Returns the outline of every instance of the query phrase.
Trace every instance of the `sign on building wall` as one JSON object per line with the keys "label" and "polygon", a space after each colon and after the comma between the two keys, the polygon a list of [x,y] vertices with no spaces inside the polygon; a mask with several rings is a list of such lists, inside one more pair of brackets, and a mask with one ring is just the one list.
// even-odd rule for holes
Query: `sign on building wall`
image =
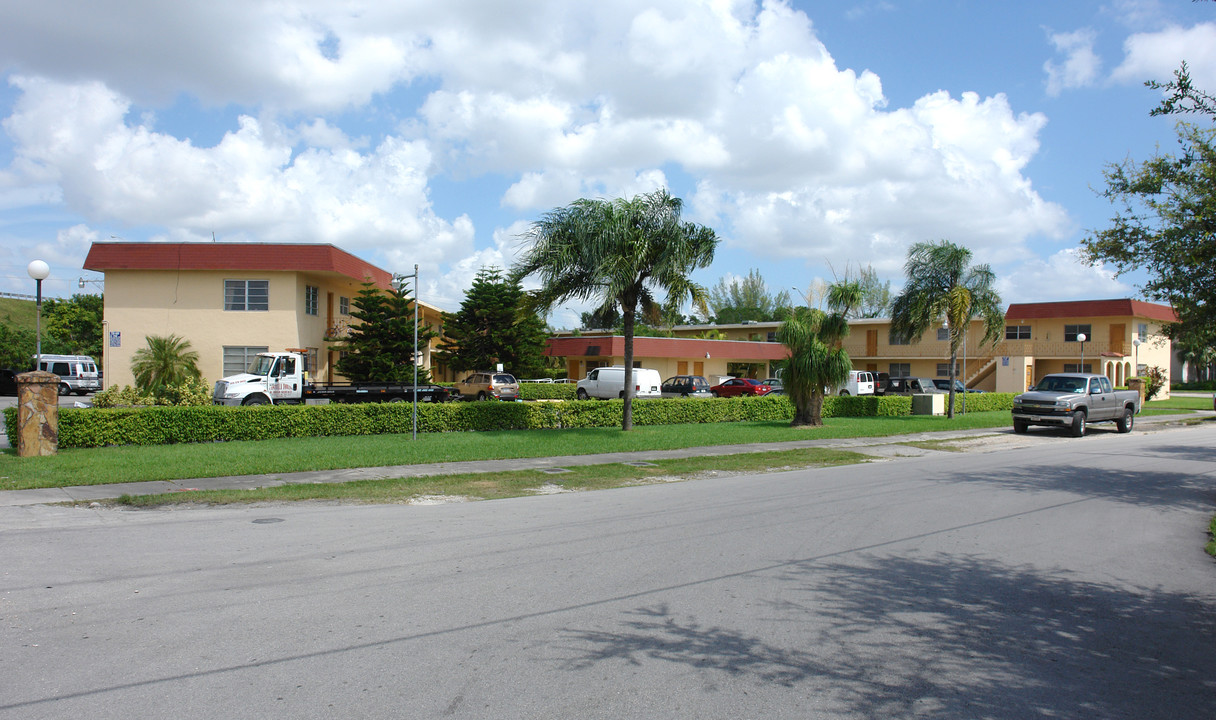
{"label": "sign on building wall", "polygon": [[109,331],[109,347],[116,348],[121,347],[121,331]]}

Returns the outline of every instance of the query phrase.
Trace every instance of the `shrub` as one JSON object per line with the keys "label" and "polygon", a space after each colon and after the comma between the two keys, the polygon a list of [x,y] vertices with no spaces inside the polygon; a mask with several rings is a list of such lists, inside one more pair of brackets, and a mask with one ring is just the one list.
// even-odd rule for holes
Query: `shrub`
{"label": "shrub", "polygon": [[130,386],[112,386],[93,395],[92,404],[95,408],[132,407],[141,407],[161,405],[186,406],[203,406],[212,404],[211,389],[203,380],[195,378],[173,385],[162,386],[151,391],[141,391]]}
{"label": "shrub", "polygon": [[519,384],[520,390],[520,397],[524,400],[574,400],[576,395],[576,385],[571,383],[530,383],[524,382]]}
{"label": "shrub", "polygon": [[1143,375],[1144,385],[1144,397],[1145,401],[1151,401],[1162,390],[1166,382],[1166,376],[1165,371],[1160,367],[1154,366],[1147,369]]}
{"label": "shrub", "polygon": [[[1007,411],[1012,409],[1015,393],[967,393],[966,398],[966,411],[971,412]],[[955,394],[955,405],[956,411],[961,408],[961,394]]]}
{"label": "shrub", "polygon": [[[411,429],[413,405],[406,403],[364,403],[360,404],[233,406],[167,406],[61,409],[59,416],[59,448],[250,440],[290,437],[408,433]],[[620,400],[599,401],[428,403],[418,404],[418,429],[421,433],[599,427],[619,426],[624,402]],[[661,399],[634,400],[634,421],[637,426],[793,419],[793,407],[786,396],[765,397]],[[823,417],[908,415],[911,409],[911,398],[904,396],[878,397],[825,397]],[[15,445],[16,408],[4,410],[10,439]]]}

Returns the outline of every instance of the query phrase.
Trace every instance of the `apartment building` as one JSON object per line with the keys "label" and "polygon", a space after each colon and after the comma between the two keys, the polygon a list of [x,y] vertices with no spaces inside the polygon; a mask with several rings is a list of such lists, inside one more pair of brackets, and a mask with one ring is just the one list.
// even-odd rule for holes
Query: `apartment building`
{"label": "apartment building", "polygon": [[[134,384],[131,365],[135,351],[146,346],[146,337],[176,335],[188,340],[199,356],[199,367],[207,383],[244,370],[253,354],[270,350],[299,349],[307,354],[312,375],[323,380],[341,380],[334,367],[339,355],[334,346],[350,331],[352,302],[366,280],[383,289],[391,288],[394,275],[332,245],[308,244],[98,242],[91,247],[83,268],[105,273],[103,366],[105,386]],[[420,319],[438,328],[443,323],[440,309],[419,301]],[[421,365],[428,368],[436,341],[421,349]]]}
{"label": "apartment building", "polygon": [[[1003,336],[994,343],[983,343],[983,320],[973,320],[964,338],[955,373],[968,387],[998,392],[1020,392],[1048,373],[1084,370],[1107,375],[1118,386],[1152,366],[1169,372],[1172,346],[1162,327],[1177,320],[1171,307],[1129,299],[1010,304],[1006,314]],[[780,322],[759,322],[730,325],[687,325],[670,328],[674,337],[691,339],[714,335],[724,340],[700,340],[686,346],[648,346],[647,355],[634,351],[644,366],[658,369],[687,366],[694,375],[696,355],[703,352],[713,356],[712,342],[741,342],[759,345],[755,350],[731,349],[731,357],[702,365],[708,373],[747,374],[758,378],[772,373],[771,362],[785,358],[784,347],[775,342]],[[948,377],[950,373],[949,330],[943,326],[933,328],[917,342],[890,342],[890,318],[852,319],[850,335],[844,343],[856,369],[895,376]],[[582,377],[600,358],[577,352],[577,346],[553,345],[566,351],[572,377]],[[606,330],[580,332],[582,339],[598,338],[597,351],[609,346],[604,339],[611,334]],[[617,354],[608,359],[619,361]]]}

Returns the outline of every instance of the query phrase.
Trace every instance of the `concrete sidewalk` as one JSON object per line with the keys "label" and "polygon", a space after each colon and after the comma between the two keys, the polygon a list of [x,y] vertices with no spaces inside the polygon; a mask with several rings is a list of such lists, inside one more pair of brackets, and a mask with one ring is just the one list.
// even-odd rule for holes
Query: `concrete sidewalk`
{"label": "concrete sidewalk", "polygon": [[[1015,438],[1011,428],[988,428],[879,437],[826,439],[708,446],[672,450],[612,453],[355,468],[303,472],[200,478],[104,485],[90,485],[0,492],[0,507],[111,499],[122,495],[157,494],[218,489],[252,489],[293,484],[335,483],[352,481],[568,467],[717,456],[808,448],[835,448],[851,450],[880,458],[923,455],[932,452],[904,444],[915,441],[963,439],[982,436],[1007,436],[1010,441]],[[1195,413],[1137,418],[1136,429],[1163,429],[1180,420],[1214,415],[1213,411],[1200,411]],[[1046,429],[1035,429],[1028,435],[1015,437],[1035,440],[1046,439],[1075,442],[1074,438]],[[1105,433],[1107,425],[1100,425],[1095,433]]]}

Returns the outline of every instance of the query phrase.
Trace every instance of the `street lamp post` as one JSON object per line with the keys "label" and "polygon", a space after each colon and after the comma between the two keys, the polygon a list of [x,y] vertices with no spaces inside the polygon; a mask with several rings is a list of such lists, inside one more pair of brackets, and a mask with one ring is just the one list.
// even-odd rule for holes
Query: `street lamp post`
{"label": "street lamp post", "polygon": [[46,279],[50,273],[49,265],[41,260],[35,260],[28,263],[27,270],[30,277],[36,281],[36,306],[37,310],[36,329],[36,352],[37,362],[36,369],[41,370],[41,306],[41,291],[42,281]]}
{"label": "street lamp post", "polygon": [[1138,337],[1132,341],[1134,352],[1134,359],[1133,376],[1139,377],[1138,360],[1138,348],[1142,341]]}
{"label": "street lamp post", "polygon": [[413,304],[414,308],[414,328],[413,351],[413,396],[412,419],[412,429],[411,436],[412,440],[416,440],[417,424],[418,363],[419,359],[418,346],[418,265],[415,263],[413,275],[397,275],[394,280],[403,281],[408,278],[413,278],[414,292]]}
{"label": "street lamp post", "polygon": [[1078,333],[1077,338],[1081,345],[1081,360],[1079,370],[1082,374],[1085,370],[1084,365],[1084,345],[1087,339],[1087,335],[1084,333]]}

